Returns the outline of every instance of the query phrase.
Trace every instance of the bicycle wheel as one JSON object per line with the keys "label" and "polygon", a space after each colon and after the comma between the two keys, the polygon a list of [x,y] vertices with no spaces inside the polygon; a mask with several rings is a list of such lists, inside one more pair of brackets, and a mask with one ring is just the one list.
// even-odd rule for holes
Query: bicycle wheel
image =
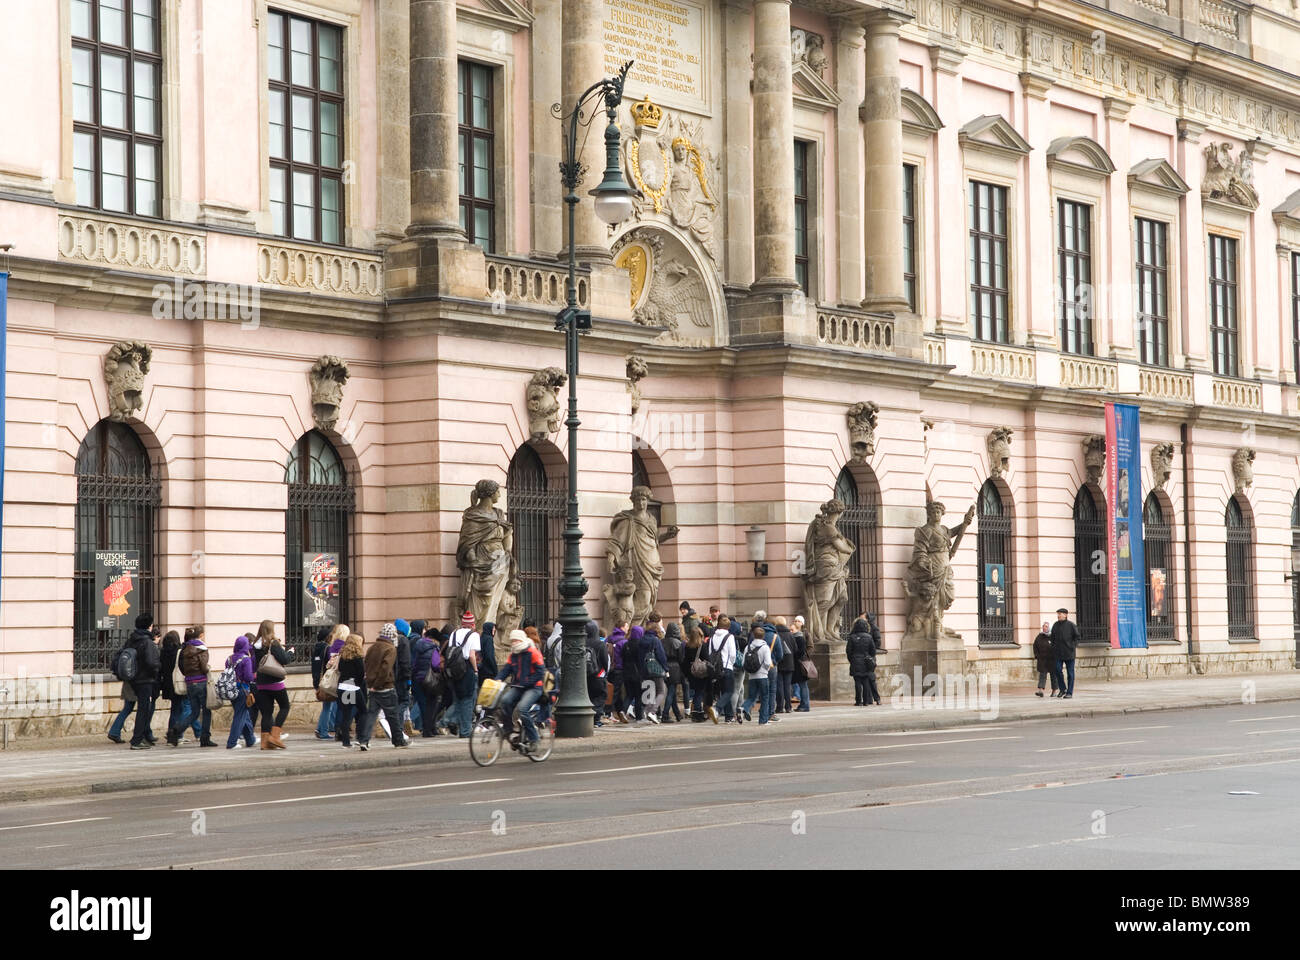
{"label": "bicycle wheel", "polygon": [[533,721],[539,736],[537,743],[525,754],[532,762],[544,762],[549,756],[554,746],[554,738],[553,721],[549,719],[543,721]]}
{"label": "bicycle wheel", "polygon": [[477,765],[485,767],[494,763],[502,753],[504,742],[504,737],[501,729],[494,719],[486,718],[473,726],[469,739],[470,756]]}

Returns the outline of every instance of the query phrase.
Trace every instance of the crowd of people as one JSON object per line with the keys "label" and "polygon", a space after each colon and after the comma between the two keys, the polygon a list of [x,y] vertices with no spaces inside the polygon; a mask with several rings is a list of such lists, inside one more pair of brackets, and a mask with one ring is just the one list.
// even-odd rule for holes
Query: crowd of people
{"label": "crowd of people", "polygon": [[[500,638],[493,622],[478,624],[468,611],[457,626],[435,627],[424,620],[399,618],[384,624],[372,644],[343,624],[321,628],[311,651],[312,684],[321,706],[314,737],[367,751],[377,723],[395,747],[407,747],[414,737],[469,736],[480,685],[490,677],[508,684],[501,707],[518,718],[526,745],[539,739],[534,721],[548,723],[561,669],[561,624],[528,622]],[[778,723],[782,714],[811,711],[810,680],[816,677],[800,615],[791,622],[760,609],[747,621],[713,606],[702,617],[685,600],[679,607],[680,619],[666,623],[652,612],[643,626],[620,621],[604,632],[596,621],[586,622],[584,661],[595,724]],[[233,713],[225,748],[285,749],[284,727],[290,711],[285,671],[296,653],[276,635],[273,621],[263,621],[255,631],[238,636],[216,679],[201,625],[163,635],[148,612],[137,616],[134,632],[113,658],[113,671],[123,682],[123,706],[107,733],[110,740],[120,744],[129,714],[137,714],[130,749],[147,750],[157,742],[151,724],[159,698],[170,704],[164,741],[177,748],[191,731],[201,748],[220,746],[212,737],[213,710],[230,705]],[[872,614],[865,613],[853,623],[845,648],[858,706],[881,703],[874,676],[881,637]]]}

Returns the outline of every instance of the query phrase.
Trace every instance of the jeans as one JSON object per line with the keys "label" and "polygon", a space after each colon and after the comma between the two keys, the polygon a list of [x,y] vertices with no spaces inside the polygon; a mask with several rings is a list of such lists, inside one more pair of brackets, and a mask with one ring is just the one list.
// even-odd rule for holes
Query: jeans
{"label": "jeans", "polygon": [[473,710],[477,697],[477,671],[467,667],[465,675],[454,686],[455,697],[452,707],[452,719],[456,723],[458,735],[462,738],[469,737],[473,718]]}
{"label": "jeans", "polygon": [[810,694],[807,680],[795,682],[794,687],[800,702],[799,712],[805,712],[810,711]]}
{"label": "jeans", "polygon": [[138,698],[136,702],[136,718],[133,734],[130,742],[133,747],[151,738],[151,724],[154,711],[154,684],[137,682],[132,684]]}
{"label": "jeans", "polygon": [[136,708],[137,701],[124,701],[123,707],[119,712],[110,727],[108,734],[110,739],[120,740],[125,721]]}
{"label": "jeans", "polygon": [[[190,711],[191,722],[201,721],[201,726],[199,734],[200,742],[207,742],[210,738],[212,712],[206,707],[207,691],[207,680],[187,682],[186,698]],[[178,739],[184,728],[186,720],[182,720],[176,727],[170,729]]]}
{"label": "jeans", "polygon": [[526,689],[512,686],[502,697],[499,708],[506,716],[512,716],[519,721],[528,742],[537,742],[539,737],[531,716],[531,708],[542,698],[544,690],[540,687],[533,687]]}
{"label": "jeans", "polygon": [[653,710],[656,715],[662,714],[663,708],[667,693],[666,677],[659,677],[657,678],[646,678],[652,680],[654,687],[654,691]]}
{"label": "jeans", "polygon": [[692,715],[702,715],[706,707],[706,698],[708,706],[712,704],[712,691],[711,684],[707,678],[703,679],[692,677],[691,682],[690,711]]}
{"label": "jeans", "polygon": [[757,700],[759,706],[759,724],[767,723],[770,717],[769,700],[771,686],[768,677],[750,678],[747,684],[747,696],[741,708],[743,712],[748,713]]}
{"label": "jeans", "polygon": [[367,713],[367,704],[362,691],[340,691],[338,733],[342,743],[350,746],[352,729],[355,717],[357,740],[362,740],[361,734]]}
{"label": "jeans", "polygon": [[316,730],[318,737],[324,738],[332,735],[337,724],[338,706],[337,701],[328,701],[321,704],[321,711]]}
{"label": "jeans", "polygon": [[[286,690],[257,690],[255,698],[261,718],[261,729],[263,734],[270,733],[272,727],[278,728],[283,726],[289,712],[289,698]],[[273,719],[271,709],[273,705],[278,708]]]}
{"label": "jeans", "polygon": [[718,681],[719,686],[715,704],[726,719],[732,719],[734,715],[734,705],[733,694],[734,675],[732,671],[726,669]]}
{"label": "jeans", "polygon": [[792,712],[793,672],[783,671],[778,674],[779,685],[776,695],[779,709],[785,712]]}
{"label": "jeans", "polygon": [[226,747],[233,748],[242,735],[248,747],[252,747],[255,741],[254,730],[247,704],[246,696],[248,689],[245,685],[240,684],[238,694],[232,703],[234,712]]}
{"label": "jeans", "polygon": [[[388,722],[392,743],[396,746],[402,742],[403,734],[396,691],[391,689],[380,691],[370,690],[367,697],[368,707],[358,733],[358,742],[369,745],[372,732],[381,710]],[[474,672],[468,671],[467,676]]]}
{"label": "jeans", "polygon": [[779,682],[779,672],[769,669],[769,674],[767,678],[767,684],[764,691],[764,695],[762,707],[766,712],[769,718],[775,712],[776,704],[776,693]]}
{"label": "jeans", "polygon": [[[1072,695],[1075,676],[1075,658],[1071,657],[1067,660],[1059,658],[1055,661],[1054,674],[1056,689],[1064,691],[1065,695]],[[1066,678],[1066,672],[1068,672],[1068,685]]]}

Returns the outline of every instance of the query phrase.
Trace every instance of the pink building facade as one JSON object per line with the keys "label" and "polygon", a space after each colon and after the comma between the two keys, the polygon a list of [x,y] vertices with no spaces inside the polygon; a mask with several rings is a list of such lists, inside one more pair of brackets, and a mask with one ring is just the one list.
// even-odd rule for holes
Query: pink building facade
{"label": "pink building facade", "polygon": [[[801,613],[805,531],[822,503],[839,496],[855,546],[849,603],[878,614],[891,668],[905,627],[904,575],[927,499],[944,501],[950,525],[974,502],[981,508],[953,560],[958,595],[944,622],[963,636],[969,670],[1026,679],[1037,626],[1064,605],[1085,629],[1084,677],[1293,668],[1300,620],[1290,574],[1300,518],[1300,398],[1297,391],[1300,279],[1300,25],[1290,4],[1116,0],[1103,4],[657,0],[288,0],[277,2],[55,0],[21,6],[0,42],[11,77],[11,135],[0,148],[0,242],[10,244],[0,675],[68,677],[102,671],[120,634],[95,628],[95,552],[141,551],[137,594],[167,630],[202,622],[216,651],[265,618],[302,642],[301,554],[336,551],[342,563],[341,619],[370,636],[395,616],[448,620],[459,582],[454,547],[476,481],[497,480],[514,523],[527,617],[555,616],[567,434],[530,422],[527,393],[536,371],[565,364],[553,317],[564,296],[561,125],[550,114],[625,59],[635,59],[620,114],[624,171],[640,192],[635,219],[606,231],[584,194],[575,236],[595,328],[582,339],[580,503],[589,610],[600,619],[609,518],[626,506],[634,478],[651,486],[668,541],[658,607]],[[1106,508],[1088,462],[1108,398],[1141,407],[1144,510],[1164,592],[1148,650],[1110,650],[1095,516]],[[104,358],[123,341],[150,348],[139,396],[113,397]],[[311,370],[320,358],[339,358],[348,370],[336,419],[314,407]],[[989,563],[1002,563],[1009,590],[1001,617],[980,608]],[[851,436],[848,409],[876,404],[870,439]],[[756,572],[745,534],[761,528],[767,574]],[[599,117],[583,156],[604,168]]]}

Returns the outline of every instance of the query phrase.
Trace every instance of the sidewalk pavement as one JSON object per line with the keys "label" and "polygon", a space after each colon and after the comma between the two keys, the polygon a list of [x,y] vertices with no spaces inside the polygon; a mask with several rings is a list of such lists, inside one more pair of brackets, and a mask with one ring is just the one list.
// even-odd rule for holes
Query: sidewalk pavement
{"label": "sidewalk pavement", "polygon": [[[809,713],[782,714],[778,725],[700,723],[605,725],[587,740],[557,740],[552,758],[673,746],[689,746],[807,735],[886,733],[1048,719],[1093,717],[1156,710],[1300,700],[1300,671],[1282,672],[1100,682],[1079,684],[1071,701],[1036,697],[1032,686],[999,687],[997,697],[978,702],[883,696],[879,708],[814,702]],[[333,741],[317,741],[309,729],[291,735],[284,751],[224,750],[225,731],[214,735],[223,748],[201,751],[194,742],[174,749],[163,744],[145,752],[107,742],[61,746],[54,740],[48,748],[0,751],[0,804],[174,786],[318,775],[371,768],[453,764],[472,768],[466,741],[450,737],[416,738],[410,748],[400,750],[376,736],[368,752],[344,749]],[[497,763],[521,759],[510,754]]]}

